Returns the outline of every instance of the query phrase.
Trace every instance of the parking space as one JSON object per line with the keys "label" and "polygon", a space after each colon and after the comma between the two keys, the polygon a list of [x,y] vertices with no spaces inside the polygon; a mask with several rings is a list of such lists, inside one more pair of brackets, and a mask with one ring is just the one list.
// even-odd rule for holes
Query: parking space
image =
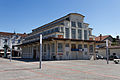
{"label": "parking space", "polygon": [[94,61],[86,60],[75,60],[57,61],[43,61],[42,64],[42,69],[39,69],[39,62],[27,62],[15,60],[11,60],[13,61],[11,62],[7,59],[0,58],[0,80],[120,80],[120,64],[114,64],[111,60],[110,64],[106,64],[106,61],[104,60],[98,60]]}

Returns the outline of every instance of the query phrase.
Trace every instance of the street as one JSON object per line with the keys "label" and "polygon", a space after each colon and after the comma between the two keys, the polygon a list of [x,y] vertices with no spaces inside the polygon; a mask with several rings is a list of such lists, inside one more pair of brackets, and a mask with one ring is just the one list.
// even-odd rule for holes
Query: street
{"label": "street", "polygon": [[9,59],[0,58],[0,80],[120,80],[120,64],[114,64],[111,60],[110,64],[106,64],[106,61],[104,60],[98,60],[94,61],[86,60],[73,60],[55,61],[43,61],[42,64],[42,69],[39,69],[39,63],[38,61],[28,62],[16,60],[12,60],[12,62],[9,61]]}

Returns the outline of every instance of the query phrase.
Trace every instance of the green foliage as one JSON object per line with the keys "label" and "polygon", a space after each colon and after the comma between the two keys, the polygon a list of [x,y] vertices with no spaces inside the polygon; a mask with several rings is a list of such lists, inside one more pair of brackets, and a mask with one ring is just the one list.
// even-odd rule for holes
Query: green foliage
{"label": "green foliage", "polygon": [[112,44],[112,46],[116,46],[120,44],[117,42],[112,42],[111,46]]}
{"label": "green foliage", "polygon": [[4,45],[4,47],[2,47],[8,49],[9,48],[8,45]]}

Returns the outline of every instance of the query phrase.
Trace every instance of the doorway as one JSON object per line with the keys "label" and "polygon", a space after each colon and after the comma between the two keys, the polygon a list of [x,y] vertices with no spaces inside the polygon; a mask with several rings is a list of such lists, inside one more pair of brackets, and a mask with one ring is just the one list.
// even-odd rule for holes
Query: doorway
{"label": "doorway", "polygon": [[36,59],[36,50],[33,50],[33,59]]}

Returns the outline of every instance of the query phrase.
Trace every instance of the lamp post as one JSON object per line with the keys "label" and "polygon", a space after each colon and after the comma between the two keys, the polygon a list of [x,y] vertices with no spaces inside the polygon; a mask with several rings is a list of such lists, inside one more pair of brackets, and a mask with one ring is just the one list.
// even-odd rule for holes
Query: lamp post
{"label": "lamp post", "polygon": [[11,53],[10,54],[10,63],[12,59],[12,39],[10,39],[10,49]]}
{"label": "lamp post", "polygon": [[41,66],[42,58],[42,34],[40,34],[40,62],[39,67],[41,70]]}
{"label": "lamp post", "polygon": [[5,39],[5,43],[3,49],[4,47],[4,58],[8,57],[7,56],[7,51],[8,47],[7,43],[7,39]]}
{"label": "lamp post", "polygon": [[106,40],[106,52],[107,60],[107,64],[109,64],[109,60],[108,49],[108,40]]}

